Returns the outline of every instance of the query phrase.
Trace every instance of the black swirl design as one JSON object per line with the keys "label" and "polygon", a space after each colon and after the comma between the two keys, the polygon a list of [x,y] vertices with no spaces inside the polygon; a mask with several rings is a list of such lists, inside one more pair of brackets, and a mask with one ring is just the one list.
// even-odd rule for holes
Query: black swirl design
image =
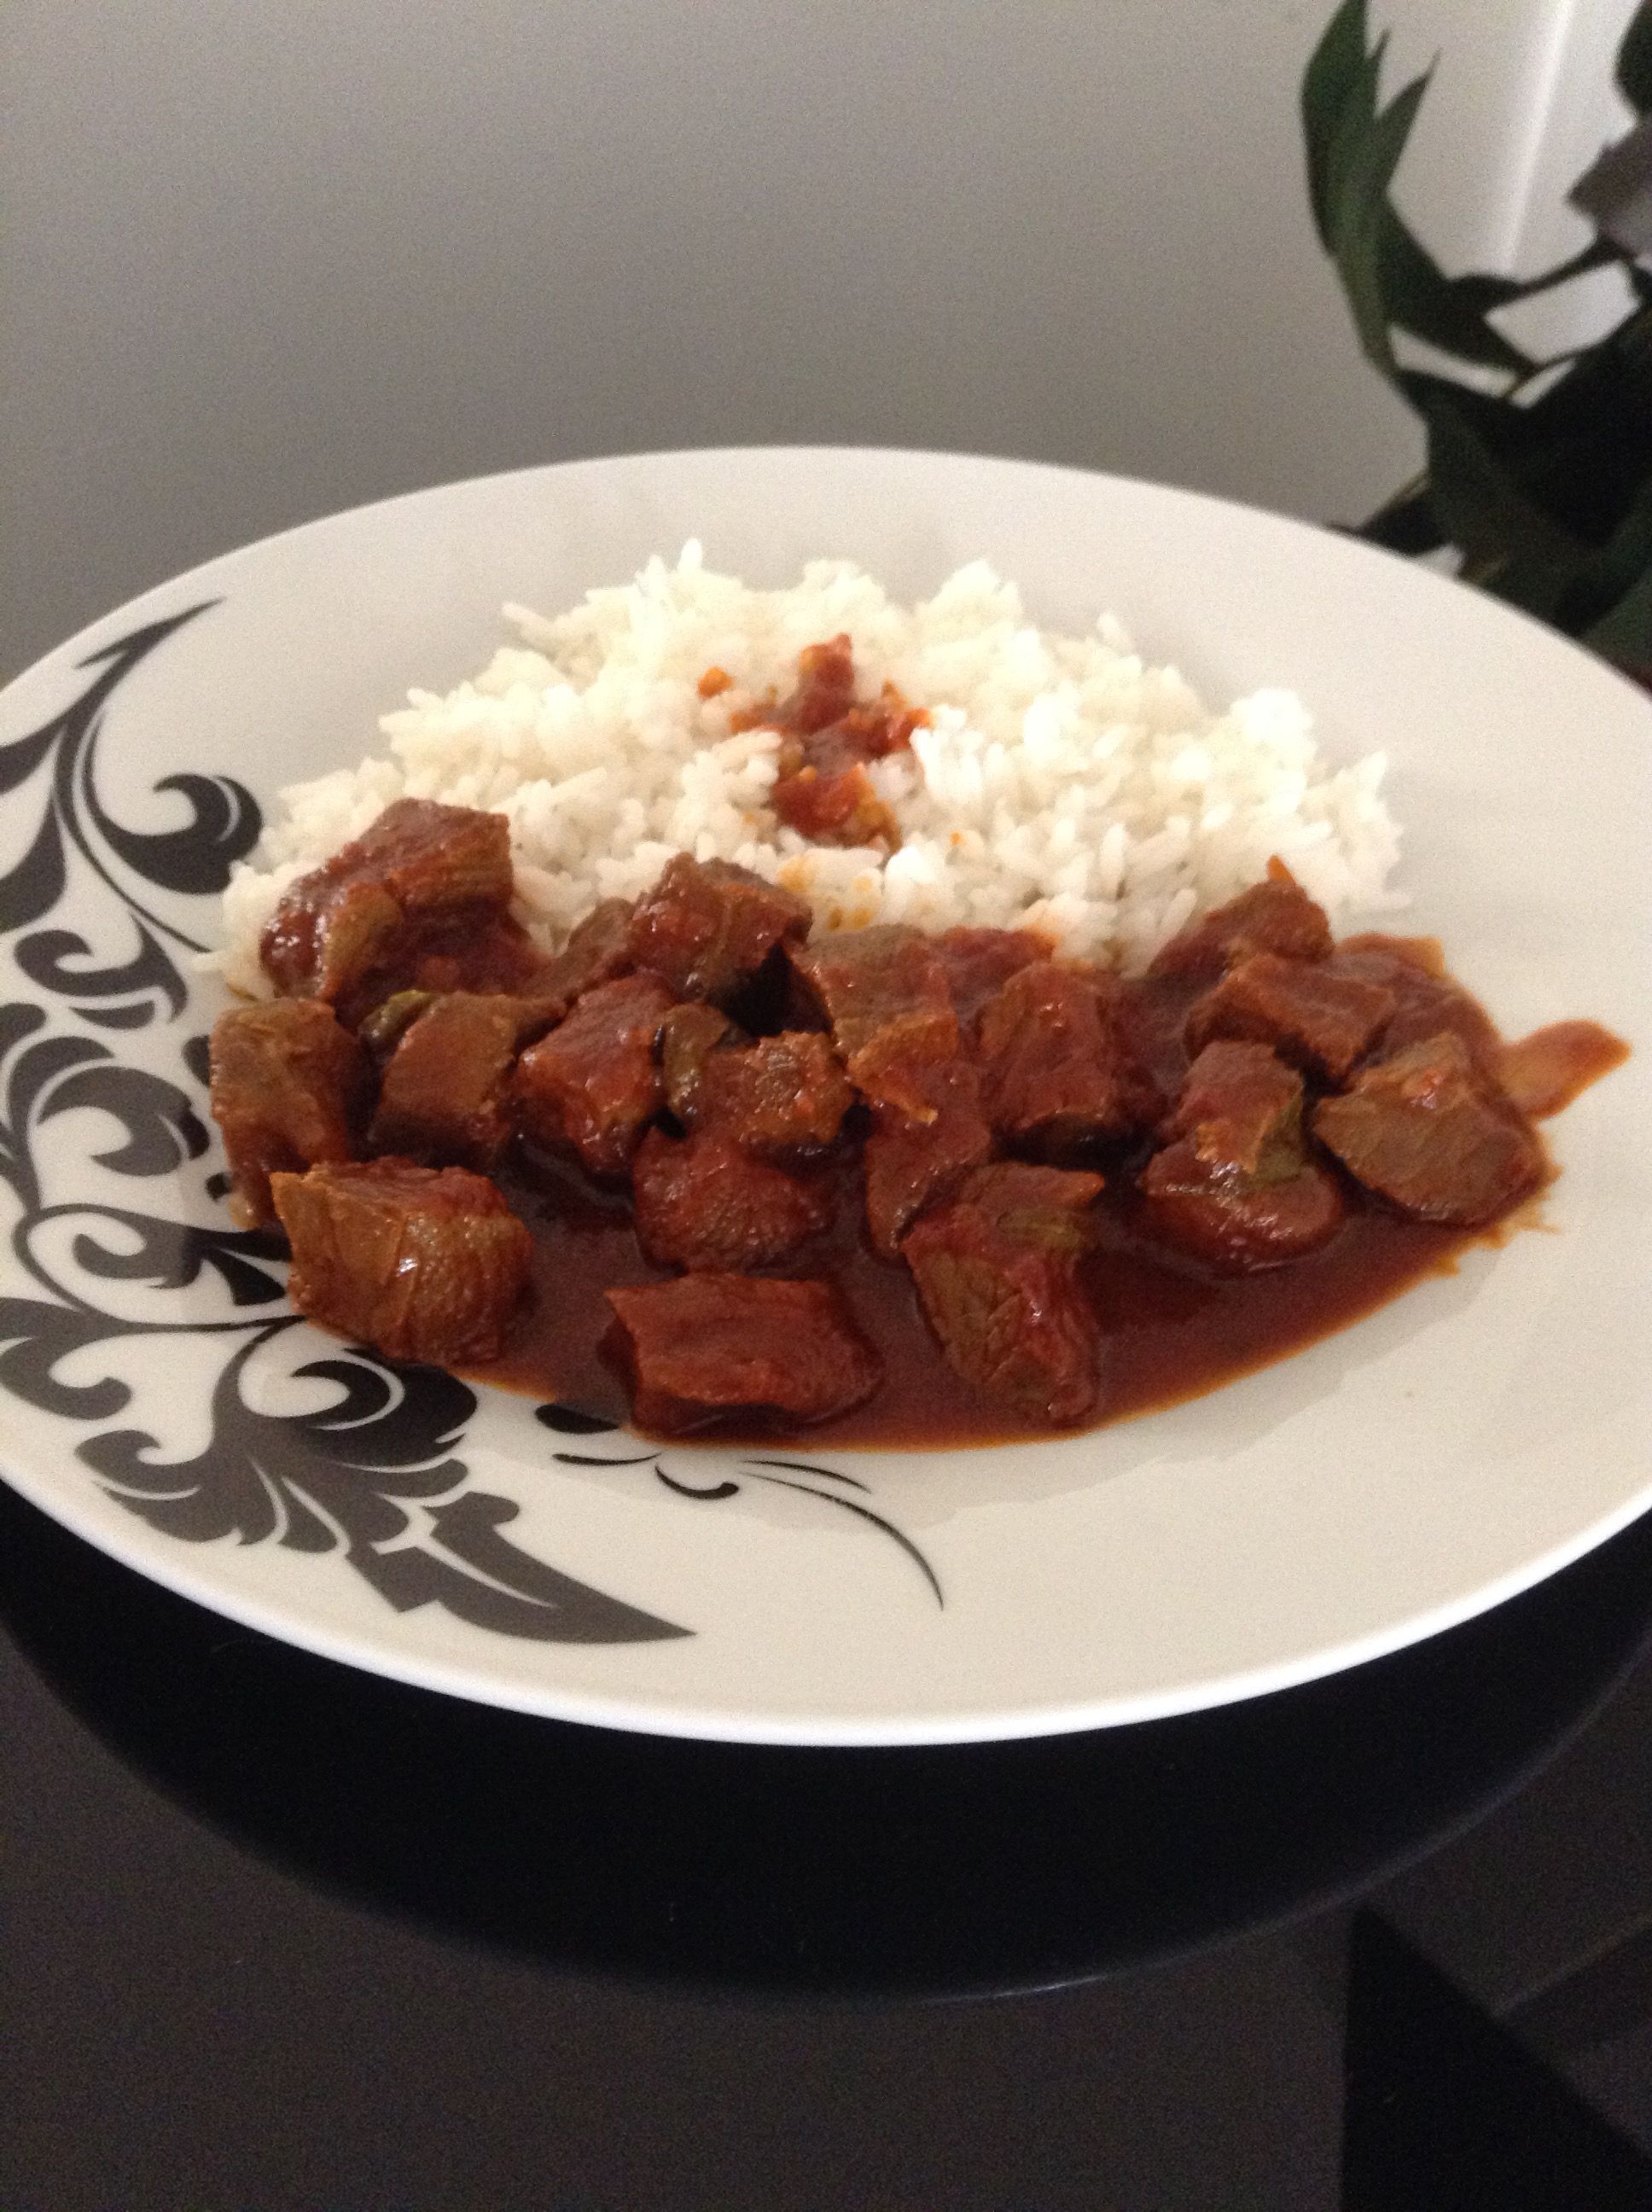
{"label": "black swirl design", "polygon": [[[76,1015],[101,1027],[125,1029],[147,1026],[164,1007],[173,1019],[184,1012],[188,989],[174,954],[202,951],[197,940],[150,908],[133,889],[134,879],[169,892],[208,896],[223,890],[233,863],[248,854],[262,831],[261,812],[249,791],[232,778],[177,773],[162,778],[152,787],[185,800],[189,818],[180,826],[157,832],[136,831],[118,821],[99,796],[95,770],[106,704],[118,687],[157,647],[216,603],[206,601],[138,629],[82,662],[94,678],[69,705],[36,730],[0,746],[0,795],[19,793],[11,804],[20,813],[33,799],[39,818],[25,853],[0,879],[0,934],[16,938],[11,950],[19,969],[39,990],[70,1001]],[[100,889],[104,909],[117,914],[125,945],[103,952],[75,929],[37,927],[66,896],[77,872],[86,879],[76,890]]]}
{"label": "black swirl design", "polygon": [[[140,1431],[109,1431],[80,1448],[106,1487],[156,1528],[195,1542],[234,1536],[245,1544],[276,1540],[298,1552],[343,1550],[348,1561],[398,1612],[434,1602],[475,1626],[515,1636],[556,1642],[624,1643],[675,1638],[689,1632],[574,1581],[519,1549],[498,1532],[520,1512],[515,1503],[466,1487],[468,1468],[452,1454],[476,1407],[474,1393],[443,1370],[393,1363],[361,1346],[298,1367],[293,1379],[335,1384],[337,1392],[322,1411],[274,1416],[249,1404],[243,1381],[251,1361],[296,1324],[283,1317],[244,1339],[222,1372],[213,1396],[211,1442],[201,1454],[182,1462],[155,1458],[156,1439]],[[405,1542],[419,1516],[421,1541]]]}
{"label": "black swirl design", "polygon": [[[737,1474],[705,1482],[687,1471],[689,1462],[674,1462],[663,1447],[638,1453],[580,1452],[563,1449],[551,1454],[556,1463],[588,1468],[647,1468],[660,1485],[677,1497],[699,1503],[723,1503],[739,1495],[748,1481],[792,1491],[848,1513],[888,1538],[911,1560],[925,1581],[938,1607],[945,1605],[942,1588],[933,1567],[913,1540],[870,1504],[868,1486],[858,1478],[816,1462],[751,1455],[742,1456]],[[585,1437],[621,1434],[614,1424],[561,1402],[538,1407],[535,1418],[556,1435]],[[861,1493],[857,1498],[845,1494],[846,1490]]]}
{"label": "black swirl design", "polygon": [[[304,1360],[315,1340],[285,1310],[282,1247],[270,1237],[227,1226],[206,1110],[207,1037],[181,1036],[165,1074],[121,1061],[109,1044],[64,1019],[106,1030],[161,1030],[186,1015],[190,994],[180,958],[202,948],[141,889],[195,896],[216,896],[262,833],[257,800],[231,777],[174,774],[152,787],[185,803],[182,826],[149,833],[123,824],[99,794],[98,750],[111,698],[135,667],[215,603],[204,602],[137,629],[82,661],[91,680],[68,706],[36,730],[0,745],[0,799],[27,821],[21,855],[0,878],[0,939],[24,986],[0,1006],[0,1186],[10,1193],[15,1290],[0,1297],[0,1386],[34,1408],[97,1431],[75,1448],[109,1496],[158,1531],[187,1543],[275,1544],[303,1554],[338,1554],[398,1613],[433,1604],[480,1629],[540,1642],[621,1644],[679,1638],[692,1632],[554,1569],[503,1534],[521,1507],[474,1487],[459,1449],[477,1406],[474,1392],[444,1370],[396,1363],[363,1346]],[[878,1528],[912,1559],[939,1603],[939,1582],[912,1542],[872,1508],[858,1479],[798,1461],[745,1459],[736,1480],[701,1482],[655,1451],[622,1462],[559,1451],[566,1464],[644,1464],[676,1496],[707,1502],[732,1498],[748,1480],[803,1492]],[[133,1423],[132,1354],[162,1339],[189,1340],[216,1362],[208,1406],[191,1407],[205,1437],[191,1451]],[[611,1425],[567,1407],[541,1407],[538,1418],[564,1438],[611,1433]],[[107,1178],[165,1183],[170,1211],[111,1198]],[[50,921],[64,901],[99,940]]]}

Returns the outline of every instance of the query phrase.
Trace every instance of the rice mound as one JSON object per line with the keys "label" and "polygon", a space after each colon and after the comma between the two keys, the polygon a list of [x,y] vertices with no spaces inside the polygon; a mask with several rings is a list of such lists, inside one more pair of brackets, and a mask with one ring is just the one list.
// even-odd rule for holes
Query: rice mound
{"label": "rice mound", "polygon": [[[521,639],[445,696],[417,689],[380,724],[390,751],[283,791],[255,864],[238,866],[225,895],[226,947],[212,959],[238,990],[267,996],[258,937],[282,892],[404,794],[498,811],[510,818],[520,917],[550,951],[600,898],[641,893],[677,851],[737,862],[807,897],[823,927],[856,927],[875,922],[1036,927],[1066,953],[1138,970],[1190,917],[1259,878],[1277,854],[1333,918],[1388,906],[1399,832],[1382,799],[1382,754],[1333,770],[1320,755],[1306,707],[1288,690],[1261,689],[1213,714],[1174,668],[1147,665],[1111,614],[1084,638],[1042,633],[1027,621],[1017,588],[978,560],[914,608],[892,603],[875,579],[847,561],[811,562],[793,588],[761,592],[709,568],[692,540],[674,567],[655,556],[629,586],[600,589],[554,620],[515,605],[504,611]],[[779,821],[767,804],[780,740],[771,730],[730,731],[738,710],[793,689],[800,650],[847,630],[864,697],[888,681],[930,716],[907,753],[872,763],[868,772],[901,831],[898,850],[811,845]],[[714,665],[733,680],[714,699],[699,696],[699,679]]]}

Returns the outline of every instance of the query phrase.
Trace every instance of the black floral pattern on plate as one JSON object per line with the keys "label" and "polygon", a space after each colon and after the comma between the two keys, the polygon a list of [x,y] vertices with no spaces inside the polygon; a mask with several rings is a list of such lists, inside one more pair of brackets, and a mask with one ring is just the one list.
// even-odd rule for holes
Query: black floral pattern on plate
{"label": "black floral pattern on plate", "polygon": [[[942,1587],[931,1563],[908,1535],[867,1502],[869,1486],[857,1477],[815,1462],[743,1455],[735,1474],[705,1482],[689,1472],[691,1462],[672,1460],[665,1446],[638,1453],[556,1450],[551,1456],[558,1464],[590,1468],[647,1468],[655,1480],[679,1498],[700,1503],[720,1503],[738,1496],[747,1481],[794,1492],[847,1513],[886,1536],[914,1565],[938,1607],[945,1605]],[[593,1438],[601,1435],[624,1437],[614,1424],[580,1409],[556,1401],[539,1406],[536,1418],[557,1435]]]}
{"label": "black floral pattern on plate", "polygon": [[[118,821],[98,790],[99,746],[112,695],[149,654],[216,603],[205,602],[135,629],[81,663],[92,675],[75,699],[37,729],[0,744],[0,797],[14,818],[33,808],[0,885],[0,939],[21,981],[0,1009],[0,1188],[9,1194],[14,1288],[0,1297],[0,1387],[52,1417],[98,1428],[75,1449],[109,1495],[156,1530],[189,1543],[276,1544],[300,1553],[337,1553],[398,1613],[432,1604],[482,1630],[541,1642],[621,1644],[679,1638],[694,1632],[568,1576],[509,1540],[519,1504],[475,1487],[459,1449],[477,1406],[476,1393],[452,1375],[350,1346],[317,1359],[314,1336],[286,1310],[281,1248],[267,1236],[229,1228],[218,1208],[226,1187],[205,1115],[207,1038],[191,1031],[161,1053],[167,1073],[124,1062],[93,1030],[155,1033],[184,1026],[191,996],[184,963],[203,946],[151,903],[151,891],[215,896],[262,833],[254,796],[228,776],[169,774],[153,787],[185,801],[188,821],[161,831],[136,830]],[[136,1395],[121,1366],[165,1339],[188,1340],[217,1361],[208,1406],[187,1408],[205,1437],[194,1449],[121,1420]],[[858,1516],[902,1547],[940,1597],[933,1571],[908,1538],[859,1498],[858,1479],[799,1462],[745,1460],[740,1478],[801,1490]],[[738,1494],[739,1481],[695,1482],[652,1452],[641,1460],[677,1495],[713,1501]],[[166,1210],[114,1201],[108,1179],[166,1180]],[[562,1436],[606,1427],[567,1408],[541,1408],[540,1419]],[[96,1129],[81,1149],[64,1133]],[[76,927],[52,925],[63,907]]]}
{"label": "black floral pattern on plate", "polygon": [[[153,788],[182,797],[190,813],[183,825],[155,833],[124,826],[103,803],[97,787],[98,752],[106,706],[117,689],[158,646],[216,604],[208,600],[143,626],[88,657],[82,665],[95,672],[90,682],[63,710],[36,730],[0,746],[0,796],[19,792],[15,810],[37,804],[39,816],[22,855],[0,879],[0,936],[15,939],[10,949],[20,971],[40,990],[71,1001],[74,1013],[99,1026],[126,1030],[148,1025],[163,1004],[175,1019],[185,1009],[188,990],[177,958],[204,949],[194,939],[151,909],[133,887],[133,879],[169,892],[209,895],[223,890],[232,865],[250,852],[262,831],[261,813],[251,793],[232,778],[186,773],[164,775]],[[84,936],[69,928],[37,927],[64,900],[79,874],[85,890],[100,890],[118,913],[131,951],[102,955]]]}

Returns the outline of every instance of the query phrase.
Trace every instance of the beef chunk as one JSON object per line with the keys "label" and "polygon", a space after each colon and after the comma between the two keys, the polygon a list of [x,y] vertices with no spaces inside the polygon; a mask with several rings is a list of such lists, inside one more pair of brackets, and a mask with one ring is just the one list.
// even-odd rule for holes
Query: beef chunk
{"label": "beef chunk", "polygon": [[647,1126],[664,1105],[664,1086],[655,1053],[662,1022],[672,1002],[670,989],[654,975],[639,974],[599,986],[580,999],[565,1023],[523,1054],[513,1079],[512,1097],[518,1124],[528,1136],[546,1146],[571,1148],[592,1174],[604,1177],[624,1175]]}
{"label": "beef chunk", "polygon": [[1080,1157],[1097,1142],[1121,1138],[1154,1119],[1162,1103],[1133,1048],[1122,988],[1106,977],[1083,975],[1046,960],[1020,969],[982,1009],[977,1031],[989,1119],[1005,1144],[1054,1160]]}
{"label": "beef chunk", "polygon": [[820,1150],[834,1143],[854,1095],[826,1036],[817,1032],[786,1031],[738,1048],[716,1052],[705,1062],[691,1118],[695,1126],[718,1127],[753,1154],[780,1157]]}
{"label": "beef chunk", "polygon": [[1265,1045],[1224,1039],[1206,1047],[1193,1061],[1165,1133],[1171,1138],[1190,1141],[1212,1164],[1229,1173],[1272,1182],[1296,1174],[1305,1156],[1302,1131],[1303,1084],[1299,1075],[1282,1063]]}
{"label": "beef chunk", "polygon": [[471,908],[430,919],[409,921],[396,935],[383,961],[340,995],[336,1002],[342,1019],[356,1027],[390,995],[412,988],[433,994],[460,991],[536,995],[547,963],[538,948],[511,916]]}
{"label": "beef chunk", "polygon": [[507,915],[513,886],[507,823],[500,814],[404,798],[387,807],[363,835],[288,889],[264,930],[260,948],[264,968],[282,994],[343,1003],[357,1017],[396,985],[422,982],[421,965],[433,963],[432,988],[486,988],[520,981],[539,964],[539,957]]}
{"label": "beef chunk", "polygon": [[1102,1188],[1099,1176],[1010,1164],[975,1170],[956,1200],[926,1213],[906,1235],[900,1249],[912,1272],[924,1310],[951,1366],[984,1395],[1030,1419],[1056,1426],[1078,1422],[1095,1411],[1099,1395],[1100,1340],[1096,1322],[1077,1280],[1074,1260],[1084,1240],[1084,1212]]}
{"label": "beef chunk", "polygon": [[1035,963],[1049,960],[1052,948],[1048,941],[1034,932],[960,927],[944,932],[933,939],[933,951],[944,972],[959,1023],[971,1030],[981,1009],[1016,973]]}
{"label": "beef chunk", "polygon": [[555,1002],[558,1019],[587,991],[625,974],[631,966],[630,947],[635,902],[616,897],[600,902],[574,929],[560,952],[549,960],[534,980],[534,994]]}
{"label": "beef chunk", "polygon": [[957,1055],[961,1035],[944,971],[930,943],[916,931],[900,925],[880,925],[865,930],[835,933],[791,952],[793,967],[826,1013],[837,1048],[852,1082],[871,1104],[893,1107],[923,1122],[932,1121],[937,1110],[925,1096],[921,1070],[928,1064]]}
{"label": "beef chunk", "polygon": [[1394,994],[1382,984],[1336,970],[1330,962],[1309,963],[1260,951],[1232,965],[1218,986],[1193,1006],[1187,1023],[1186,1038],[1192,1053],[1217,1038],[1257,1041],[1269,1046],[1283,1058],[1327,1081],[1340,1084],[1370,1048],[1397,1008]]}
{"label": "beef chunk", "polygon": [[702,863],[680,854],[670,860],[653,890],[638,904],[631,925],[629,950],[632,964],[663,977],[676,996],[727,1002],[753,980],[778,945],[801,941],[811,926],[811,910],[804,901],[733,864],[719,861]]}
{"label": "beef chunk", "polygon": [[1181,1139],[1153,1156],[1141,1179],[1148,1219],[1168,1242],[1228,1273],[1251,1273],[1296,1260],[1328,1241],[1343,1221],[1345,1204],[1333,1178],[1309,1162],[1296,1174],[1272,1183],[1225,1176],[1200,1157],[1194,1143]]}
{"label": "beef chunk", "polygon": [[1434,1036],[1406,1047],[1364,1071],[1346,1094],[1321,1100],[1313,1116],[1314,1133],[1360,1182],[1404,1213],[1421,1219],[1473,1227],[1490,1222],[1540,1185],[1545,1160],[1537,1138],[1504,1096],[1488,1086],[1460,1036],[1444,1030]]}
{"label": "beef chunk", "polygon": [[635,1373],[634,1415],[640,1427],[657,1434],[677,1434],[702,1425],[725,1413],[760,1410],[794,1421],[814,1422],[848,1411],[872,1395],[882,1378],[881,1361],[851,1324],[832,1288],[818,1281],[787,1281],[732,1273],[699,1273],[665,1282],[611,1289],[606,1294],[626,1340]]}
{"label": "beef chunk", "polygon": [[874,1247],[886,1257],[896,1257],[903,1233],[927,1206],[952,1195],[965,1174],[990,1159],[993,1139],[981,1105],[980,1072],[961,1058],[927,1063],[917,1074],[935,1118],[926,1124],[890,1106],[876,1109],[863,1153],[867,1225]]}
{"label": "beef chunk", "polygon": [[1101,1175],[1019,1162],[1002,1162],[976,1169],[965,1178],[960,1195],[975,1206],[1001,1232],[1051,1253],[1074,1256],[1089,1247],[1095,1231],[1090,1210],[1106,1186]]}
{"label": "beef chunk", "polygon": [[677,1141],[654,1129],[644,1139],[633,1167],[636,1232],[646,1255],[657,1264],[725,1271],[755,1269],[780,1261],[830,1223],[831,1206],[821,1191],[774,1165],[755,1159],[720,1131],[705,1131]]}
{"label": "beef chunk", "polygon": [[660,1060],[666,1103],[671,1112],[685,1127],[695,1121],[703,1072],[711,1056],[718,1048],[740,1034],[730,1018],[718,1009],[702,1002],[689,1001],[672,1007],[665,1017],[660,1031]]}
{"label": "beef chunk", "polygon": [[1150,974],[1213,979],[1227,966],[1257,951],[1269,951],[1288,959],[1316,960],[1330,953],[1333,939],[1325,912],[1303,891],[1282,861],[1271,860],[1266,878],[1186,928],[1163,947],[1150,965]]}
{"label": "beef chunk", "polygon": [[222,1129],[234,1186],[230,1209],[243,1227],[265,1226],[275,1219],[269,1182],[272,1170],[301,1170],[320,1162],[348,1161],[371,1079],[367,1057],[328,1006],[313,1001],[282,1000],[232,1009],[221,1016],[212,1032],[210,1048],[210,1108]]}
{"label": "beef chunk", "polygon": [[1484,1009],[1447,971],[1437,940],[1370,933],[1351,936],[1338,945],[1327,964],[1331,973],[1389,991],[1395,1005],[1380,1041],[1383,1058],[1448,1030],[1456,1035],[1489,1088],[1497,1089],[1503,1051],[1503,1040]]}
{"label": "beef chunk", "polygon": [[1220,1041],[1207,1045],[1194,1061],[1167,1133],[1172,1140],[1150,1161],[1139,1181],[1147,1219],[1165,1239],[1224,1269],[1243,1272],[1280,1264],[1324,1243],[1339,1225],[1345,1208],[1334,1178],[1308,1159],[1303,1135],[1302,1079],[1260,1043]]}
{"label": "beef chunk", "polygon": [[522,1043],[551,1026],[558,1002],[459,993],[431,997],[403,1030],[384,1070],[380,1100],[369,1133],[372,1149],[486,1170],[494,1164],[513,1132],[507,1104],[507,1081]]}
{"label": "beef chunk", "polygon": [[354,1164],[316,1166],[305,1175],[277,1174],[272,1179],[274,1203],[294,1251],[288,1291],[298,1310],[343,1334],[366,1341],[390,1358],[452,1366],[488,1361],[498,1355],[509,1320],[527,1280],[531,1251],[531,1236],[489,1181],[459,1168],[429,1169],[393,1158]]}

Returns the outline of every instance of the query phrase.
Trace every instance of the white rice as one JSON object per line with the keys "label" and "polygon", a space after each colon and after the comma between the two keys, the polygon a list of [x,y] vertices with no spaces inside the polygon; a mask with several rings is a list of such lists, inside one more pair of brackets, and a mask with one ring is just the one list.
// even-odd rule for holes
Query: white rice
{"label": "white rice", "polygon": [[[1038,928],[1066,953],[1137,969],[1191,916],[1260,878],[1278,854],[1333,919],[1388,906],[1399,832],[1382,799],[1382,755],[1334,769],[1320,756],[1308,709],[1290,690],[1260,690],[1213,714],[1174,668],[1147,665],[1110,614],[1079,639],[1042,633],[1027,621],[1017,589],[981,561],[969,564],[914,609],[893,604],[876,580],[845,561],[812,562],[792,589],[759,592],[706,567],[693,541],[673,568],[656,556],[630,586],[598,590],[555,620],[513,605],[505,611],[523,642],[502,647],[480,675],[443,696],[419,690],[380,723],[389,751],[282,792],[255,864],[238,867],[225,895],[226,948],[212,959],[240,991],[266,995],[257,939],[282,893],[404,794],[501,811],[510,819],[521,917],[550,951],[600,897],[641,892],[677,850],[738,862],[807,896],[825,927],[902,920],[936,929],[963,924]],[[898,850],[811,845],[779,822],[767,804],[779,742],[772,731],[730,732],[737,711],[793,686],[799,652],[842,630],[850,633],[863,697],[888,680],[931,718],[906,753],[872,764],[869,774],[900,827]],[[734,680],[708,702],[696,687],[713,665]]]}

